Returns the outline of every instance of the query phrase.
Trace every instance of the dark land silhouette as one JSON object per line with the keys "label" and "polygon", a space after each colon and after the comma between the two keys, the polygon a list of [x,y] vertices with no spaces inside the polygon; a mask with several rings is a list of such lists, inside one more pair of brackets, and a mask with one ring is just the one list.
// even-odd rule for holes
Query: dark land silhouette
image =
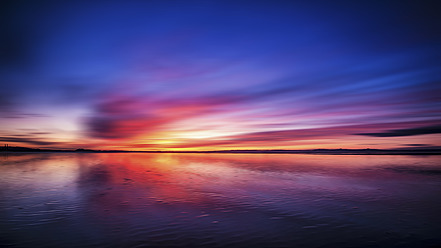
{"label": "dark land silhouette", "polygon": [[56,152],[73,153],[71,152],[80,153],[225,153],[262,154],[266,153],[271,154],[318,154],[341,155],[441,155],[441,148],[437,147],[404,148],[388,149],[368,149],[370,148],[362,149],[317,149],[295,150],[268,149],[264,150],[251,150],[245,149],[223,150],[192,151],[180,151],[166,150],[154,151],[150,150],[142,151],[120,150],[103,150],[85,149],[81,148],[77,149],[52,149],[36,148],[22,147],[5,145],[0,148],[0,152],[6,153],[25,152],[33,152],[31,153],[40,152]]}

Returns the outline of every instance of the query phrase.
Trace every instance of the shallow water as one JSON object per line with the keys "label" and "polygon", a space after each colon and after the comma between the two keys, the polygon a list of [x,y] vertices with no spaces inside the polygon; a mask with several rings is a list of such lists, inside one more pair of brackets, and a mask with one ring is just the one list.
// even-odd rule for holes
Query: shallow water
{"label": "shallow water", "polygon": [[395,156],[268,154],[152,154],[42,153],[38,154],[0,154],[0,247],[437,247],[441,246],[441,156]]}

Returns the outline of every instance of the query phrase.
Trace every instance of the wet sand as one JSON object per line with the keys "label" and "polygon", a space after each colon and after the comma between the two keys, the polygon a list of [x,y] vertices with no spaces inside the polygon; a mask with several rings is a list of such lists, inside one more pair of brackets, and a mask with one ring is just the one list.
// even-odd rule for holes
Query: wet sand
{"label": "wet sand", "polygon": [[0,247],[437,247],[441,246],[441,214],[441,163],[438,156],[368,155],[248,154],[214,154],[84,153],[24,153],[0,156]]}

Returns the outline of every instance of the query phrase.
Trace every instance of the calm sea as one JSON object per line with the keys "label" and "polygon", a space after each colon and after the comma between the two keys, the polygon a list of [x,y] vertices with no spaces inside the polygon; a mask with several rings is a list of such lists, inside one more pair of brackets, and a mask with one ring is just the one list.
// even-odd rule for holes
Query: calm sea
{"label": "calm sea", "polygon": [[263,154],[157,154],[135,153],[118,154],[78,153],[43,153],[39,154],[0,154],[0,247],[231,247],[441,247],[441,156],[335,155]]}

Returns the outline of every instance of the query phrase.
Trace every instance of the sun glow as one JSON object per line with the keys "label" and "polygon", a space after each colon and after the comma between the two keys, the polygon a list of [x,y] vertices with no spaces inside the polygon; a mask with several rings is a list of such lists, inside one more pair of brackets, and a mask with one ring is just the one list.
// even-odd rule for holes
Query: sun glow
{"label": "sun glow", "polygon": [[183,132],[176,134],[176,137],[182,139],[202,139],[213,138],[217,138],[221,137],[226,136],[226,134],[221,132],[208,130],[203,130],[199,131],[193,131]]}

